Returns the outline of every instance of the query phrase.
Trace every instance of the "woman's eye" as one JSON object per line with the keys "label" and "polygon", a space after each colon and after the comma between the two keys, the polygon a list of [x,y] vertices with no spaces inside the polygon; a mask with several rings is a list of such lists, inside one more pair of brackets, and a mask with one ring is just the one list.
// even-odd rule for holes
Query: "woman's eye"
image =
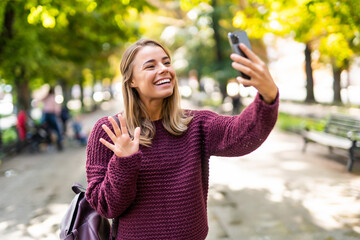
{"label": "woman's eye", "polygon": [[171,64],[168,60],[168,62],[163,63],[166,65],[170,65]]}
{"label": "woman's eye", "polygon": [[155,67],[153,65],[149,65],[144,68],[146,69],[150,69]]}

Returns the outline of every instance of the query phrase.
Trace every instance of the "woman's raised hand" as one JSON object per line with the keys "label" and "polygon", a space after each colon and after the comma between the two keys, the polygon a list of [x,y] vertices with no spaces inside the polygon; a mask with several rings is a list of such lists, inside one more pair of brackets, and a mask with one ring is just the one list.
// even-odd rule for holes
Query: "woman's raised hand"
{"label": "woman's raised hand", "polygon": [[114,117],[109,116],[108,118],[112,125],[115,132],[112,132],[105,124],[101,125],[104,130],[112,140],[113,144],[110,143],[104,139],[100,137],[100,142],[114,152],[116,156],[121,157],[126,157],[136,153],[139,149],[140,129],[138,126],[134,131],[134,137],[135,138],[131,139],[128,133],[124,117],[120,114],[116,117],[118,117],[120,123],[120,127],[113,118]]}
{"label": "woman's raised hand", "polygon": [[274,101],[277,95],[278,90],[265,63],[252,51],[243,44],[242,43],[238,45],[245,54],[250,59],[248,59],[237,54],[231,54],[230,58],[233,60],[232,67],[237,70],[242,72],[251,77],[251,80],[248,80],[241,77],[237,77],[238,82],[246,86],[251,86],[255,87],[263,98],[266,103],[270,103]]}

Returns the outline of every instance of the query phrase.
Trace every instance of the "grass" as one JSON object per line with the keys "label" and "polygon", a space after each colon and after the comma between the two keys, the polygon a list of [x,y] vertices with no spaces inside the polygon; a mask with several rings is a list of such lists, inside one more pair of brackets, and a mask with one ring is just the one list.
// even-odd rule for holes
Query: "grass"
{"label": "grass", "polygon": [[303,130],[307,129],[312,130],[323,131],[327,120],[323,119],[305,118],[303,117],[295,116],[280,112],[276,126],[281,130],[299,133]]}

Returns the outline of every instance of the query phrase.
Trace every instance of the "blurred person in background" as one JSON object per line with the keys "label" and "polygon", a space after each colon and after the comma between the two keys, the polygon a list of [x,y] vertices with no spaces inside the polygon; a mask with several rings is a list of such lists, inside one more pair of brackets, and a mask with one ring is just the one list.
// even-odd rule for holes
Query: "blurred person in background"
{"label": "blurred person in background", "polygon": [[184,110],[180,108],[180,98],[177,79],[168,50],[156,40],[138,40],[123,53],[120,67],[123,78],[123,92],[125,111],[117,116],[119,123],[112,116],[99,119],[93,128],[88,141],[86,171],[88,184],[86,197],[92,207],[108,219],[118,217],[117,239],[167,239],[204,240],[208,233],[207,210],[207,201],[209,182],[209,156],[224,156],[231,157],[245,155],[257,149],[265,140],[273,128],[277,119],[279,99],[278,90],[265,64],[246,46],[240,45],[250,60],[244,58],[236,54],[231,55],[234,69],[244,72],[251,77],[250,81],[237,77],[240,83],[255,87],[258,91],[256,98],[239,116],[223,116],[211,111],[203,110]]}
{"label": "blurred person in background", "polygon": [[63,149],[63,143],[62,128],[60,123],[61,109],[61,105],[55,101],[55,94],[54,89],[55,88],[51,87],[50,88],[47,95],[42,99],[43,105],[43,112],[42,123],[46,125],[49,129],[55,132],[57,136],[57,149],[60,151],[64,150]]}
{"label": "blurred person in background", "polygon": [[61,107],[61,112],[60,117],[62,124],[62,132],[63,136],[66,136],[67,128],[67,124],[69,120],[71,117],[70,111],[69,110],[67,106],[65,105],[67,104],[63,104],[62,109]]}
{"label": "blurred person in background", "polygon": [[21,151],[25,144],[26,144],[27,136],[27,115],[25,111],[24,110],[20,110],[17,115],[17,121],[16,128],[17,130],[19,143],[17,151]]}
{"label": "blurred person in background", "polygon": [[87,134],[84,133],[82,128],[82,124],[79,115],[75,115],[74,119],[73,117],[72,126],[75,140],[79,141],[82,146],[86,146],[87,142]]}

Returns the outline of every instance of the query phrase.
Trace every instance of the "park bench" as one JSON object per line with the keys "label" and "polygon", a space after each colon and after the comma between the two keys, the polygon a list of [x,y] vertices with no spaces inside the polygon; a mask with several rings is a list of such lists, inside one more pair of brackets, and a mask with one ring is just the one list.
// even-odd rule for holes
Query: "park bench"
{"label": "park bench", "polygon": [[340,114],[331,114],[327,122],[324,131],[305,130],[301,132],[304,140],[303,152],[307,151],[306,150],[307,143],[312,142],[316,143],[321,144],[328,147],[331,153],[334,148],[343,149],[348,151],[349,156],[347,164],[347,169],[349,172],[351,171],[357,154],[360,150],[360,119],[346,115]]}

